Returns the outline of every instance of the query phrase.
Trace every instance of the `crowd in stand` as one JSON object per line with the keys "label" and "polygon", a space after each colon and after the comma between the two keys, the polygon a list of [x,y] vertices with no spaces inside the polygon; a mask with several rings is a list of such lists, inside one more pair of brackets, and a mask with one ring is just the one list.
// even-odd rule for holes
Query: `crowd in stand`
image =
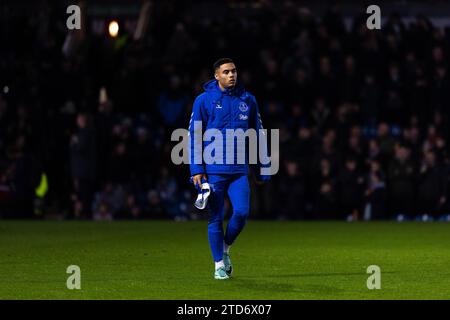
{"label": "crowd in stand", "polygon": [[[158,218],[186,219],[200,217],[192,208],[194,188],[189,184],[189,166],[174,166],[170,159],[172,131],[177,128],[187,128],[193,100],[202,90],[202,84],[212,77],[211,63],[223,56],[232,57],[237,65],[239,79],[257,99],[265,128],[280,128],[280,171],[267,186],[253,186],[252,218],[321,219],[445,219],[450,212],[448,158],[450,94],[449,60],[450,29],[435,27],[429,19],[421,15],[406,25],[398,14],[391,14],[380,30],[367,30],[365,14],[354,18],[348,27],[337,7],[330,7],[323,16],[316,16],[306,8],[261,6],[244,15],[230,10],[223,15],[202,16],[171,2],[157,4],[146,34],[139,42],[125,36],[119,46],[113,39],[88,33],[86,40],[73,56],[65,56],[61,50],[66,32],[52,7],[41,8],[44,14],[32,19],[22,19],[12,16],[5,23],[10,30],[20,25],[22,29],[1,33],[2,43],[6,43],[0,65],[0,214],[4,217],[20,217],[38,213],[61,213],[64,218],[91,218],[100,220]],[[42,180],[43,172],[48,178],[48,191],[43,201],[37,202],[35,190]],[[50,22],[47,29],[38,28],[40,18]]]}

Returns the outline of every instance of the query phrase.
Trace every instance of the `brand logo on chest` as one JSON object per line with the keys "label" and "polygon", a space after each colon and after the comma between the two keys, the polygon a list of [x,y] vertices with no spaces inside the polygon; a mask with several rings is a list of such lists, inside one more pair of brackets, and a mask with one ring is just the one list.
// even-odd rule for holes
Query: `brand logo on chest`
{"label": "brand logo on chest", "polygon": [[214,101],[213,104],[214,105],[216,109],[222,109],[222,106],[220,101]]}

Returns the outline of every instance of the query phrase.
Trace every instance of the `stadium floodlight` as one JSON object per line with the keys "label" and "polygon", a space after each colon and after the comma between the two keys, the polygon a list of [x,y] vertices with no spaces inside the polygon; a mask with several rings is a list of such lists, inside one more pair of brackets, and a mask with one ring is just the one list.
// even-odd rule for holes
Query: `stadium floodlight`
{"label": "stadium floodlight", "polygon": [[109,23],[108,29],[109,33],[109,35],[113,38],[117,36],[119,32],[119,25],[117,21],[113,20]]}

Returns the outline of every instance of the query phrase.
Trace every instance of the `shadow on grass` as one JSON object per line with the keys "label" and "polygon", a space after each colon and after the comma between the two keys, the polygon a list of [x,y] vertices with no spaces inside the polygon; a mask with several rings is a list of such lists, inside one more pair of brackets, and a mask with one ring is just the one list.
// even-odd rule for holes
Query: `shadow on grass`
{"label": "shadow on grass", "polygon": [[234,283],[244,291],[260,292],[258,295],[262,292],[268,295],[263,298],[271,299],[276,298],[277,294],[282,293],[295,293],[299,294],[306,293],[321,293],[334,294],[342,292],[342,290],[332,286],[327,285],[323,285],[309,284],[302,285],[298,283],[275,282],[264,280],[259,280],[244,278],[237,278],[239,279],[234,279]]}
{"label": "shadow on grass", "polygon": [[[250,276],[234,277],[234,284],[246,290],[257,291],[263,291],[267,294],[267,298],[274,298],[270,294],[285,293],[296,293],[301,295],[310,293],[315,294],[319,294],[330,297],[331,296],[340,296],[348,293],[348,289],[339,288],[331,285],[325,280],[321,283],[311,284],[313,283],[301,283],[294,281],[287,283],[285,279],[277,283],[276,279],[302,278],[317,277],[337,277],[358,276],[365,278],[369,276],[369,274],[360,272],[356,273],[309,273],[287,274],[277,274],[254,276]],[[396,272],[383,272],[383,274],[392,274]],[[365,281],[361,284],[365,287]],[[268,281],[268,279],[273,279],[274,281]]]}
{"label": "shadow on grass", "polygon": [[[363,276],[367,277],[371,274],[367,274],[362,272],[357,272],[353,273],[309,273],[287,274],[275,274],[255,276],[246,276],[241,279],[254,279],[275,278],[292,278],[313,277],[327,277],[332,276],[330,277],[337,276]],[[381,273],[384,274],[392,274],[396,272],[387,272],[385,271]]]}

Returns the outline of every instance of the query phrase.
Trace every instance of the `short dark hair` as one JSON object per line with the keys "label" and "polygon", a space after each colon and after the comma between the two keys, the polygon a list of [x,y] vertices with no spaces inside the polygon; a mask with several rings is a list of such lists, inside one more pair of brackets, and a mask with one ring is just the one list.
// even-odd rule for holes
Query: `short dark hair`
{"label": "short dark hair", "polygon": [[221,58],[217,60],[213,65],[213,68],[215,72],[218,68],[220,68],[221,65],[228,63],[234,63],[234,61],[232,59],[228,58]]}

